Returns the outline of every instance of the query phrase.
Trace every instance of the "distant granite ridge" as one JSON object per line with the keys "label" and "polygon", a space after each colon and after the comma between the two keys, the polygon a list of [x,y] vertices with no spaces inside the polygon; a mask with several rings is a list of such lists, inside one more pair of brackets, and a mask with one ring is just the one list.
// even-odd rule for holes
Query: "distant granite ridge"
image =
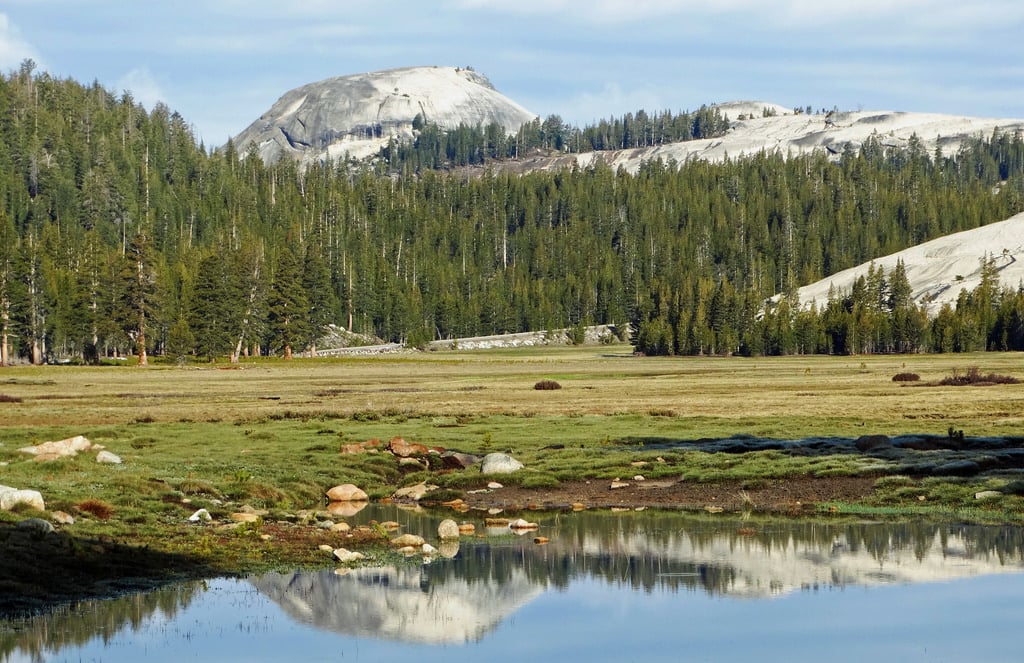
{"label": "distant granite ridge", "polygon": [[268,164],[288,155],[304,163],[327,160],[362,159],[375,154],[392,139],[412,139],[415,117],[451,130],[462,124],[469,126],[499,124],[509,133],[515,133],[521,125],[536,118],[534,114],[497,91],[487,77],[471,69],[435,66],[402,68],[326,79],[296,88],[286,93],[262,116],[234,138],[235,148],[242,155],[254,144],[260,157]]}

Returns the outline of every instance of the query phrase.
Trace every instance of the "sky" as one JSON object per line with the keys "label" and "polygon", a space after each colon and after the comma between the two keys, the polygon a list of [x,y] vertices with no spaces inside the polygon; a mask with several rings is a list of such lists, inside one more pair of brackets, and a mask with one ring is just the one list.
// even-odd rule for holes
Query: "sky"
{"label": "sky", "polygon": [[16,71],[27,57],[54,77],[96,82],[118,94],[126,90],[149,109],[160,101],[183,116],[207,147],[217,147],[252,123],[289,89],[326,78],[404,66],[470,66],[487,76],[498,90],[543,118],[554,114],[578,126],[640,110],[692,111],[705,104],[738,100],[759,100],[795,107],[912,111],[1024,119],[1024,2],[1013,0],[475,0],[0,0],[0,72]]}

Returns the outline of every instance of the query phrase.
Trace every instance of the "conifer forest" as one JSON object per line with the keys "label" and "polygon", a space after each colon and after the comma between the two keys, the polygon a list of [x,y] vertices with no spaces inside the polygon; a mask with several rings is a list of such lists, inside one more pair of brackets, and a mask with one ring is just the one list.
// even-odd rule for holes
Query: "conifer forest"
{"label": "conifer forest", "polygon": [[5,362],[95,362],[110,356],[224,358],[253,354],[291,355],[313,351],[329,324],[414,347],[436,339],[609,324],[630,332],[637,351],[651,355],[937,352],[1024,349],[1024,288],[1002,288],[993,265],[984,263],[982,284],[931,318],[912,301],[901,265],[890,272],[874,268],[853,286],[807,308],[795,299],[798,286],[936,237],[1008,218],[1024,209],[1024,139],[1019,135],[978,136],[953,154],[929,153],[918,143],[891,149],[875,139],[839,154],[785,155],[766,153],[719,162],[648,163],[634,174],[604,166],[518,173],[497,166],[530,152],[608,149],[714,135],[728,126],[715,112],[648,114],[642,111],[579,130],[554,117],[526,125],[513,137],[493,127],[465,127],[449,132],[421,123],[415,144],[389,146],[374,160],[300,166],[286,159],[267,166],[252,150],[240,154],[231,143],[215,149],[198,142],[187,120],[161,104],[148,111],[130,96],[37,72],[29,62],[0,78],[0,361]]}

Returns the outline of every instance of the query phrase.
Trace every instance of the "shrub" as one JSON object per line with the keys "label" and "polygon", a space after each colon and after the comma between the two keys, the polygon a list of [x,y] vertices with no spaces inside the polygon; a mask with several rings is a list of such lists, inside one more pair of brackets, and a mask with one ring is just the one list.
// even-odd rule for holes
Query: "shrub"
{"label": "shrub", "polygon": [[22,403],[22,398],[6,394],[0,393],[0,403]]}
{"label": "shrub", "polygon": [[1012,376],[990,373],[985,375],[976,367],[970,367],[964,375],[954,369],[953,375],[942,379],[939,383],[942,386],[988,385],[1001,384],[1018,384],[1020,380]]}
{"label": "shrub", "polygon": [[111,518],[114,512],[114,508],[109,503],[96,499],[88,499],[76,504],[75,508],[81,512],[88,513],[100,520],[107,520]]}
{"label": "shrub", "polygon": [[560,384],[556,381],[548,379],[537,382],[534,386],[534,390],[558,390],[562,388]]}
{"label": "shrub", "polygon": [[897,382],[915,382],[920,380],[920,376],[918,374],[909,372],[902,372],[897,374],[892,377],[892,381]]}

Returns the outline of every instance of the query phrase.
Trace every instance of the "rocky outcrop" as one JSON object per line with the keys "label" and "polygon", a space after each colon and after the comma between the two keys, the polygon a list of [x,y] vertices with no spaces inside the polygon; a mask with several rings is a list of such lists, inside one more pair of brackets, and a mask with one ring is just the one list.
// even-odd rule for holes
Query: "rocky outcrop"
{"label": "rocky outcrop", "polygon": [[263,115],[233,139],[237,154],[244,155],[252,144],[267,164],[289,156],[305,163],[330,160],[361,159],[375,155],[392,140],[413,140],[415,133],[414,122],[423,121],[436,124],[445,129],[455,129],[461,124],[471,126],[497,124],[510,134],[537,116],[498,92],[486,77],[470,69],[437,66],[404,68],[332,78],[301,86],[286,93]]}

